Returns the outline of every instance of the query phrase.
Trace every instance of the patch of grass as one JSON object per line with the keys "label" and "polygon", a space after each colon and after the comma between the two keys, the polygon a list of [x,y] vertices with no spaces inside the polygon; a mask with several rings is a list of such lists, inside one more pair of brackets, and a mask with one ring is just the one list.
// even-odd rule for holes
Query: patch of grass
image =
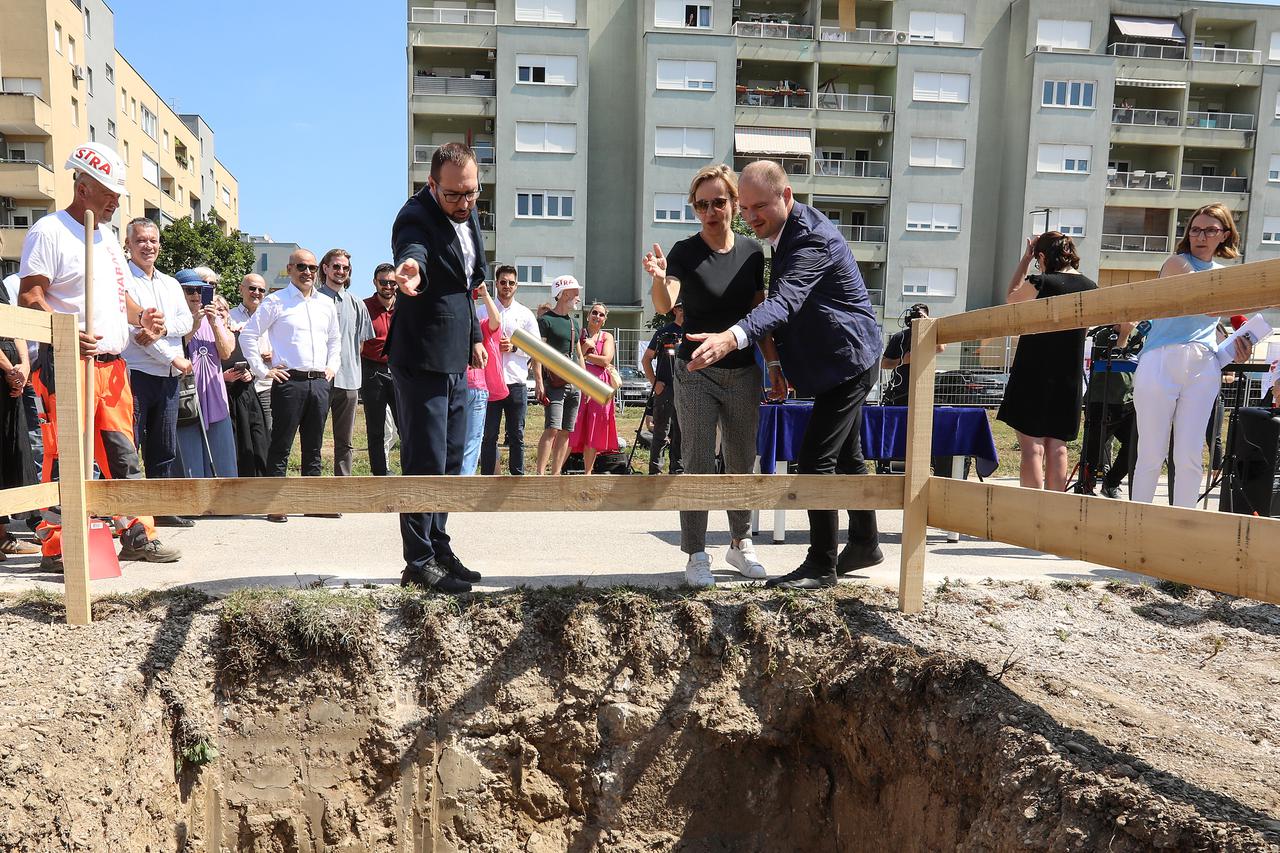
{"label": "patch of grass", "polygon": [[1109,592],[1118,596],[1140,601],[1150,598],[1150,588],[1143,584],[1137,584],[1121,579],[1115,579],[1104,582],[1104,589]]}
{"label": "patch of grass", "polygon": [[367,670],[378,641],[377,604],[373,598],[327,590],[240,589],[234,592],[224,600],[220,615],[227,669],[237,675],[251,676],[269,662],[291,665],[307,659],[330,660],[349,672],[358,673]]}
{"label": "patch of grass", "polygon": [[1042,585],[1029,581],[1024,584],[1022,593],[1022,597],[1030,600],[1039,601],[1043,600],[1045,596],[1045,591]]}
{"label": "patch of grass", "polygon": [[122,593],[107,593],[94,598],[92,604],[92,614],[94,619],[108,618],[119,613],[144,613],[154,608],[163,606],[174,610],[185,611],[195,610],[208,604],[213,599],[202,591],[189,587],[177,587],[167,590],[139,590]]}
{"label": "patch of grass", "polygon": [[1069,632],[1062,628],[1057,628],[1054,633],[1056,637],[1059,641],[1064,643],[1068,640],[1069,636]]}
{"label": "patch of grass", "polygon": [[1068,592],[1072,593],[1090,589],[1092,585],[1090,581],[1077,579],[1058,579],[1051,582],[1051,587],[1058,591]]}
{"label": "patch of grass", "polygon": [[22,592],[14,600],[12,609],[17,610],[33,611],[50,618],[65,616],[65,606],[63,596],[43,588],[33,588]]}
{"label": "patch of grass", "polygon": [[1157,590],[1173,598],[1181,600],[1190,596],[1196,589],[1192,586],[1187,584],[1166,580],[1160,580],[1154,585]]}

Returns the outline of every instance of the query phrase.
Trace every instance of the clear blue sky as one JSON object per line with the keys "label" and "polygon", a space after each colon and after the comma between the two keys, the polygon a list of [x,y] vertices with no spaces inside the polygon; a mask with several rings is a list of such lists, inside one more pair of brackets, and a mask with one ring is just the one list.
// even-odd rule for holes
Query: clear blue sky
{"label": "clear blue sky", "polygon": [[158,92],[182,113],[200,113],[216,134],[217,156],[239,181],[240,230],[299,243],[319,255],[337,245],[352,252],[354,293],[372,294],[372,268],[389,257],[390,224],[407,195],[406,21],[404,5],[380,0],[352,5],[321,0],[313,3],[233,0],[156,3],[109,0],[115,14],[115,46]]}

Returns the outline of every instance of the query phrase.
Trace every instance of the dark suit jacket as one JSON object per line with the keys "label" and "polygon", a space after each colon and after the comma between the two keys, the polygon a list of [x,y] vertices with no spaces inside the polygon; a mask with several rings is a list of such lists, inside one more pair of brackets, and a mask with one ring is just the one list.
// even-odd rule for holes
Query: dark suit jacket
{"label": "dark suit jacket", "polygon": [[392,227],[392,247],[394,262],[398,265],[408,259],[416,260],[423,275],[417,296],[398,294],[385,348],[390,363],[400,367],[455,374],[465,372],[469,364],[472,344],[482,342],[481,333],[471,297],[471,290],[487,278],[487,268],[477,214],[474,208],[468,224],[476,250],[476,262],[473,269],[465,270],[461,242],[451,221],[425,186],[403,206]]}
{"label": "dark suit jacket", "polygon": [[863,373],[880,358],[881,334],[867,290],[851,252],[842,235],[823,214],[797,201],[786,221],[772,259],[768,297],[738,324],[752,342],[771,332],[787,379],[802,393],[815,396]]}

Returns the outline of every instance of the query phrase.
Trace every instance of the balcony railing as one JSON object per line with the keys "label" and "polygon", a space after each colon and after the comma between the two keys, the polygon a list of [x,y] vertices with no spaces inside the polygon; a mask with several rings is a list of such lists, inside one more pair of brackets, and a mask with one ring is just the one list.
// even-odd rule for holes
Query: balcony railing
{"label": "balcony railing", "polygon": [[1191,57],[1193,61],[1239,64],[1261,64],[1261,52],[1256,50],[1246,50],[1223,48],[1193,47]]}
{"label": "balcony railing", "polygon": [[734,167],[736,171],[740,171],[748,164],[759,161],[768,161],[778,163],[788,175],[808,176],[811,172],[809,159],[803,158],[744,155],[734,157]]}
{"label": "balcony railing", "polygon": [[478,211],[477,215],[481,231],[486,231],[491,232],[496,230],[496,221],[495,216],[492,212]]}
{"label": "balcony railing", "polygon": [[1255,129],[1255,116],[1251,114],[1217,112],[1189,111],[1186,115],[1185,123],[1187,127],[1224,129],[1240,131],[1251,131]]}
{"label": "balcony railing", "polygon": [[740,37],[813,40],[814,36],[814,27],[809,25],[801,25],[778,22],[755,22],[739,21],[734,23],[731,30],[733,34]]}
{"label": "balcony railing", "polygon": [[1149,253],[1168,253],[1168,236],[1162,236],[1103,234],[1101,238],[1101,250],[1106,251],[1115,251]]}
{"label": "balcony railing", "polygon": [[827,159],[817,159],[814,163],[814,174],[818,176],[887,179],[889,175],[889,163],[882,161],[870,161]]}
{"label": "balcony railing", "polygon": [[1167,171],[1147,172],[1143,170],[1135,170],[1131,172],[1116,172],[1108,171],[1107,184],[1109,188],[1169,191],[1174,189],[1173,178]]}
{"label": "balcony railing", "polygon": [[411,12],[410,23],[483,25],[490,26],[496,25],[496,10],[451,8],[441,7],[412,7]]}
{"label": "balcony railing", "polygon": [[835,224],[837,229],[847,242],[885,242],[885,226],[847,225]]}
{"label": "balcony railing", "polygon": [[[496,161],[496,151],[491,143],[477,143],[472,146],[478,165],[493,165]],[[434,152],[440,146],[432,145],[414,145],[413,154],[413,163],[418,164],[425,164],[430,163]]]}
{"label": "balcony railing", "polygon": [[415,75],[413,82],[413,95],[418,96],[441,95],[481,97],[496,97],[496,81],[490,79],[441,77],[425,75]]}
{"label": "balcony railing", "polygon": [[1177,110],[1113,107],[1112,123],[1119,125],[1149,126],[1164,127],[1179,127],[1182,123],[1182,114]]}
{"label": "balcony railing", "polygon": [[1199,192],[1232,193],[1248,193],[1248,177],[1225,176],[1189,175],[1180,175],[1180,189],[1184,191]]}
{"label": "balcony railing", "polygon": [[789,91],[770,89],[748,89],[737,91],[736,105],[758,107],[795,108],[808,109],[811,105],[811,93],[799,91]]}
{"label": "balcony railing", "polygon": [[815,106],[819,109],[879,113],[891,113],[893,109],[893,101],[892,96],[878,95],[827,93],[818,93]]}
{"label": "balcony railing", "polygon": [[1186,50],[1184,45],[1159,45],[1121,42],[1110,44],[1107,49],[1107,54],[1119,57],[1153,59],[1186,60]]}
{"label": "balcony railing", "polygon": [[850,31],[846,31],[833,27],[821,27],[819,37],[821,41],[841,42],[858,44],[891,45],[895,44],[897,31],[890,29],[860,28]]}

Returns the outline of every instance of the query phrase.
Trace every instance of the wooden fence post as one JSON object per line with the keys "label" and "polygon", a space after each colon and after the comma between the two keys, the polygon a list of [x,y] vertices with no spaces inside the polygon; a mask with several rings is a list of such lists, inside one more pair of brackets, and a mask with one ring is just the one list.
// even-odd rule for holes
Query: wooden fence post
{"label": "wooden fence post", "polygon": [[82,433],[85,411],[83,372],[83,364],[79,356],[79,329],[76,314],[53,314],[52,323],[59,477],[58,486],[62,520],[61,533],[66,616],[68,624],[86,625],[91,623],[89,587],[88,527],[85,480],[86,465]]}
{"label": "wooden fence post", "polygon": [[908,613],[919,612],[923,606],[923,580],[926,551],[928,499],[928,481],[930,476],[937,331],[935,319],[920,318],[913,321],[909,383],[904,500],[899,596],[899,610]]}

